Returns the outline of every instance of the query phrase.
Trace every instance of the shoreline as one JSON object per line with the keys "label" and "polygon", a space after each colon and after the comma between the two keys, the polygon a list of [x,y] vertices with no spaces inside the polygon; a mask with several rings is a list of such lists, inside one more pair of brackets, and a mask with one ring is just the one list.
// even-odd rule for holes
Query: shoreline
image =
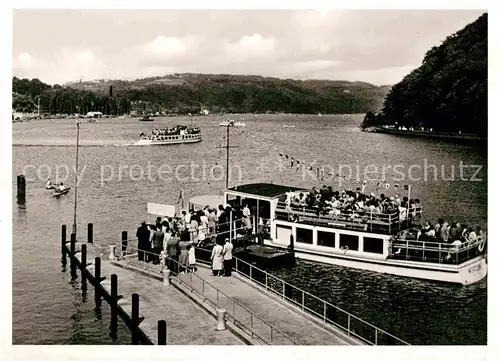
{"label": "shoreline", "polygon": [[487,142],[487,137],[483,137],[479,135],[469,134],[440,133],[440,132],[415,131],[401,130],[381,127],[379,126],[373,126],[375,127],[370,127],[363,130],[365,132],[381,133],[386,134],[407,136],[416,137],[424,137],[440,139],[453,140],[475,141],[482,142]]}

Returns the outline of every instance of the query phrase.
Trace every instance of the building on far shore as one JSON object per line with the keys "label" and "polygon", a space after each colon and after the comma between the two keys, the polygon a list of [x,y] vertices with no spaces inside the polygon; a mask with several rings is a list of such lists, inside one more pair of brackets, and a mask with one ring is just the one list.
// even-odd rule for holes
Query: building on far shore
{"label": "building on far shore", "polygon": [[103,113],[98,111],[93,111],[95,112],[88,112],[86,116],[88,118],[101,118],[103,115]]}

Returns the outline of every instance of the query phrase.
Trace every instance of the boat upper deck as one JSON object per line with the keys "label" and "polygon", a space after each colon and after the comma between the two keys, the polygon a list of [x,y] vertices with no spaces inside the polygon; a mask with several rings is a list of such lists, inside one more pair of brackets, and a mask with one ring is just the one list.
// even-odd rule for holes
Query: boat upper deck
{"label": "boat upper deck", "polygon": [[276,219],[290,221],[318,226],[348,229],[357,231],[386,234],[389,235],[412,226],[416,220],[418,220],[422,212],[422,206],[411,208],[408,217],[397,209],[392,212],[384,213],[369,212],[358,210],[350,210],[346,211],[337,209],[328,213],[322,213],[317,207],[299,206],[293,205],[287,206],[284,200],[280,198],[276,210]]}

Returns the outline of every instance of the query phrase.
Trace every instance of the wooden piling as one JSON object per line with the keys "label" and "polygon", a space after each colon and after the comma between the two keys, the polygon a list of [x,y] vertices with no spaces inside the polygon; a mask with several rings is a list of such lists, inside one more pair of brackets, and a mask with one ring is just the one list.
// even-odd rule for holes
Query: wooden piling
{"label": "wooden piling", "polygon": [[25,199],[26,181],[24,175],[18,175],[17,178],[17,197],[21,199]]}
{"label": "wooden piling", "polygon": [[71,233],[70,238],[70,257],[72,257],[74,256],[76,252],[75,253],[76,243],[76,237],[75,233]]}
{"label": "wooden piling", "polygon": [[82,244],[81,247],[81,260],[80,267],[83,271],[86,268],[87,264],[87,248],[86,244]]}
{"label": "wooden piling", "polygon": [[121,244],[122,242],[122,254],[126,254],[127,247],[128,243],[128,232],[126,231],[122,231]]}
{"label": "wooden piling", "polygon": [[63,266],[66,266],[66,225],[62,225],[61,230],[61,259]]}
{"label": "wooden piling", "polygon": [[132,344],[135,344],[134,345],[139,343],[138,336],[138,331],[137,329],[139,325],[139,296],[137,293],[133,293],[132,296],[131,318],[132,324],[132,331],[131,329],[132,337]]}
{"label": "wooden piling", "polygon": [[117,286],[118,288],[117,280],[117,276],[116,274],[112,274],[111,277],[111,296],[112,306],[116,306],[117,299],[118,293],[117,293],[118,291]]}
{"label": "wooden piling", "polygon": [[158,345],[167,345],[167,324],[165,320],[159,320],[158,323]]}
{"label": "wooden piling", "polygon": [[93,225],[92,223],[88,223],[87,236],[87,242],[91,244],[93,243]]}

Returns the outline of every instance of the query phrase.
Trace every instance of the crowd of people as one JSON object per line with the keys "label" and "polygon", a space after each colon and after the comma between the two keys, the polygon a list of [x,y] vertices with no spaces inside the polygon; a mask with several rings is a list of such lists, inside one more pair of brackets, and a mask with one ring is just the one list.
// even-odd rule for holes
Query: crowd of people
{"label": "crowd of people", "polygon": [[186,126],[176,125],[175,127],[169,128],[156,129],[156,128],[152,130],[152,135],[159,136],[180,135],[195,134],[200,133],[200,129],[197,127]]}
{"label": "crowd of people", "polygon": [[455,245],[459,245],[466,242],[474,243],[485,238],[485,233],[479,226],[475,229],[466,225],[463,225],[457,222],[448,222],[440,218],[435,226],[430,221],[426,221],[422,228],[417,233],[415,238],[422,242],[430,242],[449,243]]}
{"label": "crowd of people", "polygon": [[409,199],[405,196],[401,197],[397,194],[394,196],[386,196],[385,194],[375,195],[374,193],[366,194],[362,193],[361,188],[357,188],[355,191],[345,190],[334,191],[331,186],[324,185],[320,190],[314,187],[308,192],[288,192],[286,195],[286,207],[290,210],[292,206],[297,207],[306,207],[315,211],[317,215],[325,215],[338,216],[347,214],[353,217],[360,217],[363,213],[368,215],[391,214],[397,213],[400,219],[406,219],[408,210],[411,216],[418,216],[417,210],[421,208],[420,199]]}
{"label": "crowd of people", "polygon": [[[217,210],[208,206],[199,211],[182,211],[179,217],[157,217],[155,224],[147,224],[143,221],[136,233],[138,241],[138,261],[150,262],[157,264],[167,261],[165,265],[174,273],[196,271],[196,264],[195,247],[215,243],[211,255],[213,274],[217,276],[227,276],[231,275],[232,250],[233,246],[229,239],[230,225],[230,219],[240,235],[251,232],[252,226],[250,211],[247,204],[242,208],[237,207],[233,208],[220,205]],[[179,265],[182,269],[178,270]]]}

